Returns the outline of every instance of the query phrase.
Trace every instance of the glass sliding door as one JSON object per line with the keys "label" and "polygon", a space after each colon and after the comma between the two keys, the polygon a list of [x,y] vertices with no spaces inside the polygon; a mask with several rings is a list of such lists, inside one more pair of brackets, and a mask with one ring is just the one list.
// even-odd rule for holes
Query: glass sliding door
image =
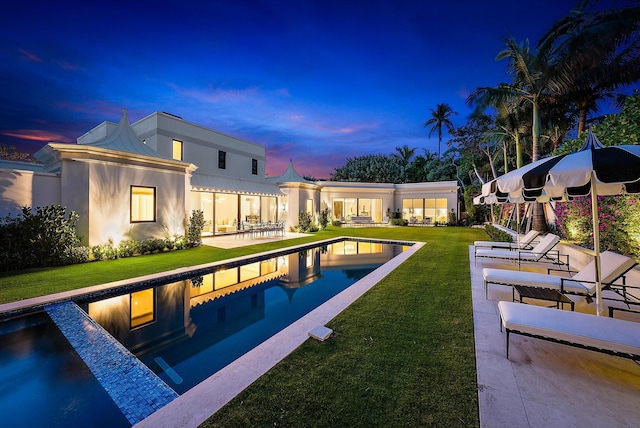
{"label": "glass sliding door", "polygon": [[343,217],[345,217],[344,210],[344,199],[342,198],[334,198],[332,204],[333,204],[332,215],[334,220],[342,221],[347,220]]}
{"label": "glass sliding door", "polygon": [[214,230],[216,234],[222,234],[237,231],[238,207],[238,194],[215,193],[215,214],[214,223],[215,227]]}
{"label": "glass sliding door", "polygon": [[202,233],[203,236],[210,236],[214,234],[214,194],[210,192],[201,192],[191,191],[191,206],[193,210],[199,210],[203,211],[204,219],[204,225]]}
{"label": "glass sliding door", "polygon": [[240,216],[243,221],[253,224],[260,222],[260,196],[241,195],[240,212]]}
{"label": "glass sliding door", "polygon": [[277,222],[277,197],[272,197],[262,196],[261,199],[261,207],[260,211],[261,215],[261,221],[266,222]]}

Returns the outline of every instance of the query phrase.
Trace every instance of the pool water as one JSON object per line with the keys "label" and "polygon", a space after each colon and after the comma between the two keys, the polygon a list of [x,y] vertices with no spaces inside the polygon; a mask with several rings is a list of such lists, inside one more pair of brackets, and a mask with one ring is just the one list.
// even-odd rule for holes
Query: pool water
{"label": "pool water", "polygon": [[103,388],[46,314],[42,313],[0,323],[0,412],[3,427],[83,426],[100,427],[125,427],[130,425]]}
{"label": "pool water", "polygon": [[[153,285],[141,283],[97,297],[85,296],[75,300],[79,306],[180,395],[340,292],[403,251],[403,246],[370,242],[343,241],[291,253],[281,252],[276,255],[206,269],[172,278],[171,282],[155,280]],[[0,322],[0,412],[3,426],[131,426],[55,325],[44,312]]]}

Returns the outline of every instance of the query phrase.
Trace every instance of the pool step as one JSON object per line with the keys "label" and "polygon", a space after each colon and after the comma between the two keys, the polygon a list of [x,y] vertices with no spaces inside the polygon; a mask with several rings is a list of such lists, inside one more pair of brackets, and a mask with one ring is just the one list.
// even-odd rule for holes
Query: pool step
{"label": "pool step", "polygon": [[134,425],[178,397],[177,393],[158,377],[72,301],[67,301],[44,306],[46,311],[131,424]]}

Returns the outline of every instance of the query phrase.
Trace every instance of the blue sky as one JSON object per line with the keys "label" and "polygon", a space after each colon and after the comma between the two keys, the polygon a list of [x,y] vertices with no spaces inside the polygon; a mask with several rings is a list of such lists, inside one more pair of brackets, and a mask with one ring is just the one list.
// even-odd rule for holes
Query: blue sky
{"label": "blue sky", "polygon": [[50,141],[69,143],[104,120],[117,121],[125,107],[132,122],[156,111],[165,111],[195,123],[266,146],[268,175],[280,175],[291,158],[299,173],[325,179],[349,157],[375,153],[389,154],[403,144],[437,153],[437,134],[430,137],[423,124],[438,103],[448,103],[458,114],[453,117],[455,125],[463,125],[470,111],[464,100],[477,87],[492,86],[505,79],[505,62],[494,61],[508,35],[534,43],[555,20],[565,15],[577,2],[564,0],[494,1],[341,0],[255,1],[238,0],[162,2],[111,1],[63,2],[22,0],[3,5],[0,14],[0,142],[15,145],[22,151],[33,152]]}

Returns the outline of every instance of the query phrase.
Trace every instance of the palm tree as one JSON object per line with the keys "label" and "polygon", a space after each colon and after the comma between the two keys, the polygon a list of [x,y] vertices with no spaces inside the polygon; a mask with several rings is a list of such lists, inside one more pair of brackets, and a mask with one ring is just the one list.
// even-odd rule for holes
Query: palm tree
{"label": "palm tree", "polygon": [[467,103],[474,104],[482,108],[489,106],[498,106],[512,104],[522,107],[526,104],[531,108],[532,120],[532,161],[540,159],[540,147],[539,143],[541,126],[540,109],[540,104],[549,91],[549,87],[553,84],[554,70],[548,67],[548,61],[547,52],[541,52],[536,55],[529,48],[528,40],[521,44],[517,44],[513,38],[509,38],[506,42],[506,48],[497,55],[496,60],[509,59],[508,69],[513,78],[513,83],[501,83],[496,88],[488,87],[478,88],[467,97]]}
{"label": "palm tree", "polygon": [[425,122],[424,127],[433,125],[429,132],[429,138],[434,130],[438,130],[438,157],[441,157],[441,149],[442,131],[443,125],[449,133],[454,127],[454,126],[449,117],[456,114],[449,105],[445,103],[437,104],[436,109],[430,109],[432,117]]}
{"label": "palm tree", "polygon": [[411,159],[415,154],[416,148],[410,148],[406,144],[401,147],[396,147],[396,151],[393,155],[399,162],[402,168],[403,177],[402,178],[404,184],[408,181],[408,172],[409,166]]}
{"label": "palm tree", "polygon": [[[518,45],[512,37],[506,41],[506,48],[497,55],[496,60],[506,59],[509,61],[508,70],[513,79],[512,83],[501,83],[496,88],[488,87],[478,88],[468,97],[467,103],[476,105],[481,108],[489,106],[496,106],[514,104],[522,108],[531,107],[532,123],[531,135],[532,139],[532,161],[540,159],[540,134],[541,128],[540,107],[541,103],[548,95],[550,88],[554,85],[555,69],[549,67],[549,49],[533,53],[529,48],[528,40]],[[534,208],[533,229],[540,231],[546,231],[546,221],[542,207],[536,203]]]}
{"label": "palm tree", "polygon": [[561,19],[542,37],[537,46],[539,51],[550,52],[553,56],[553,67],[557,72],[553,89],[554,95],[566,98],[575,105],[578,111],[578,136],[584,130],[587,114],[597,110],[597,102],[605,98],[612,98],[616,89],[637,82],[640,78],[640,6],[612,10],[588,11],[591,5],[589,0],[583,0],[567,16]]}

